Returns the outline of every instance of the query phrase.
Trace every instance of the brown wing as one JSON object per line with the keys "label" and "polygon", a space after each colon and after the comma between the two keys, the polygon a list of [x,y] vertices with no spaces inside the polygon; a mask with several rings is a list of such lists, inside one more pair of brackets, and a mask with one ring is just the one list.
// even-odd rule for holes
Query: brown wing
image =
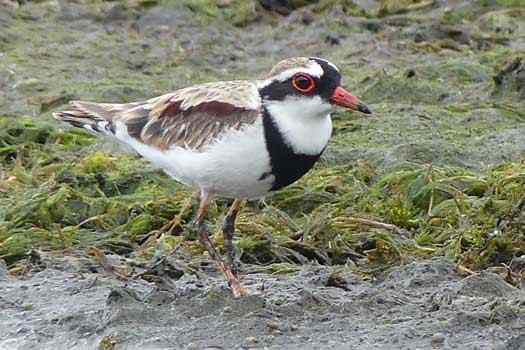
{"label": "brown wing", "polygon": [[123,123],[127,129],[128,134],[140,142],[163,149],[167,149],[174,145],[198,150],[214,141],[221,133],[231,129],[239,129],[248,124],[252,124],[261,115],[260,106],[260,97],[256,86],[248,81],[234,81],[212,83],[191,87],[145,101],[127,104],[101,104],[77,101],[72,103],[72,110],[63,112],[55,113],[56,118],[70,123],[75,126],[84,127],[91,131],[98,132],[103,129],[114,133],[116,123]]}
{"label": "brown wing", "polygon": [[155,98],[140,106],[123,113],[120,119],[125,123],[129,135],[142,142],[163,149],[167,149],[173,145],[177,145],[193,149],[200,149],[213,141],[223,132],[230,129],[239,129],[244,125],[253,123],[260,115],[260,99],[257,89],[252,83],[236,81],[207,84],[180,90],[174,93]]}

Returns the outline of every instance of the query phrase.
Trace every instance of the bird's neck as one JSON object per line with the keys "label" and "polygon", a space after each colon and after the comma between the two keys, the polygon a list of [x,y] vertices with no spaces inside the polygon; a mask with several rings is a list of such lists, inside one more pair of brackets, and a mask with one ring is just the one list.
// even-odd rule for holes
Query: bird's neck
{"label": "bird's neck", "polygon": [[328,103],[323,103],[319,97],[298,100],[292,98],[276,101],[263,101],[263,105],[267,113],[266,117],[271,118],[274,125],[285,143],[297,154],[314,155],[319,155],[325,148],[331,135],[332,129],[332,124],[330,115],[331,107]]}
{"label": "bird's neck", "polygon": [[[277,190],[294,182],[300,178],[312,168],[324,150],[328,137],[325,136],[326,141],[322,143],[313,142],[319,146],[313,147],[311,143],[306,142],[305,134],[309,133],[313,135],[315,133],[305,129],[297,130],[284,122],[278,123],[277,121],[282,115],[277,116],[272,114],[267,108],[263,107],[263,118],[264,134],[266,145],[270,160],[271,173],[274,177],[274,181],[270,190]],[[303,133],[301,137],[297,136],[296,132]],[[330,117],[327,116],[323,119],[330,121]],[[317,136],[312,136],[313,140]]]}

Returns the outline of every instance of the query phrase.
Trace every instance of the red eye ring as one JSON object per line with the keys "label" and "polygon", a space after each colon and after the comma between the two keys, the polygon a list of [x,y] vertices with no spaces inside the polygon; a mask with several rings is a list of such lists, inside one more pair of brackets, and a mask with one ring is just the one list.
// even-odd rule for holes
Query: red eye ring
{"label": "red eye ring", "polygon": [[299,73],[292,77],[292,84],[294,88],[298,91],[302,93],[308,93],[312,91],[315,87],[315,83],[314,79],[310,76],[306,74]]}

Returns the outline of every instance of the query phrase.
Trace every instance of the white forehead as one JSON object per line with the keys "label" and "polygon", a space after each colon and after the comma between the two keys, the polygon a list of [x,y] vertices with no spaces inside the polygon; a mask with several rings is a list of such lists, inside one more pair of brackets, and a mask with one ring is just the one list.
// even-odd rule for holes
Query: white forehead
{"label": "white forehead", "polygon": [[313,77],[320,78],[324,73],[324,71],[320,65],[316,62],[310,59],[307,64],[301,67],[291,68],[285,70],[276,75],[272,76],[265,80],[261,81],[257,84],[259,89],[270,84],[277,81],[279,82],[283,82],[289,79],[296,74],[300,73],[304,73],[309,75]]}

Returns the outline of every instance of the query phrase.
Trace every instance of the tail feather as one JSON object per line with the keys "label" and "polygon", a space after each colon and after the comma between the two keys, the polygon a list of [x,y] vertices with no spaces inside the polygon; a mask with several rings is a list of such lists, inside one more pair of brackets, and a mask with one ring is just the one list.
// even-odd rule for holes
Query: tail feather
{"label": "tail feather", "polygon": [[96,134],[114,134],[115,132],[113,120],[116,112],[120,110],[117,105],[105,104],[101,104],[79,101],[70,101],[71,109],[65,111],[53,113],[55,119],[66,122],[75,127],[83,128]]}

